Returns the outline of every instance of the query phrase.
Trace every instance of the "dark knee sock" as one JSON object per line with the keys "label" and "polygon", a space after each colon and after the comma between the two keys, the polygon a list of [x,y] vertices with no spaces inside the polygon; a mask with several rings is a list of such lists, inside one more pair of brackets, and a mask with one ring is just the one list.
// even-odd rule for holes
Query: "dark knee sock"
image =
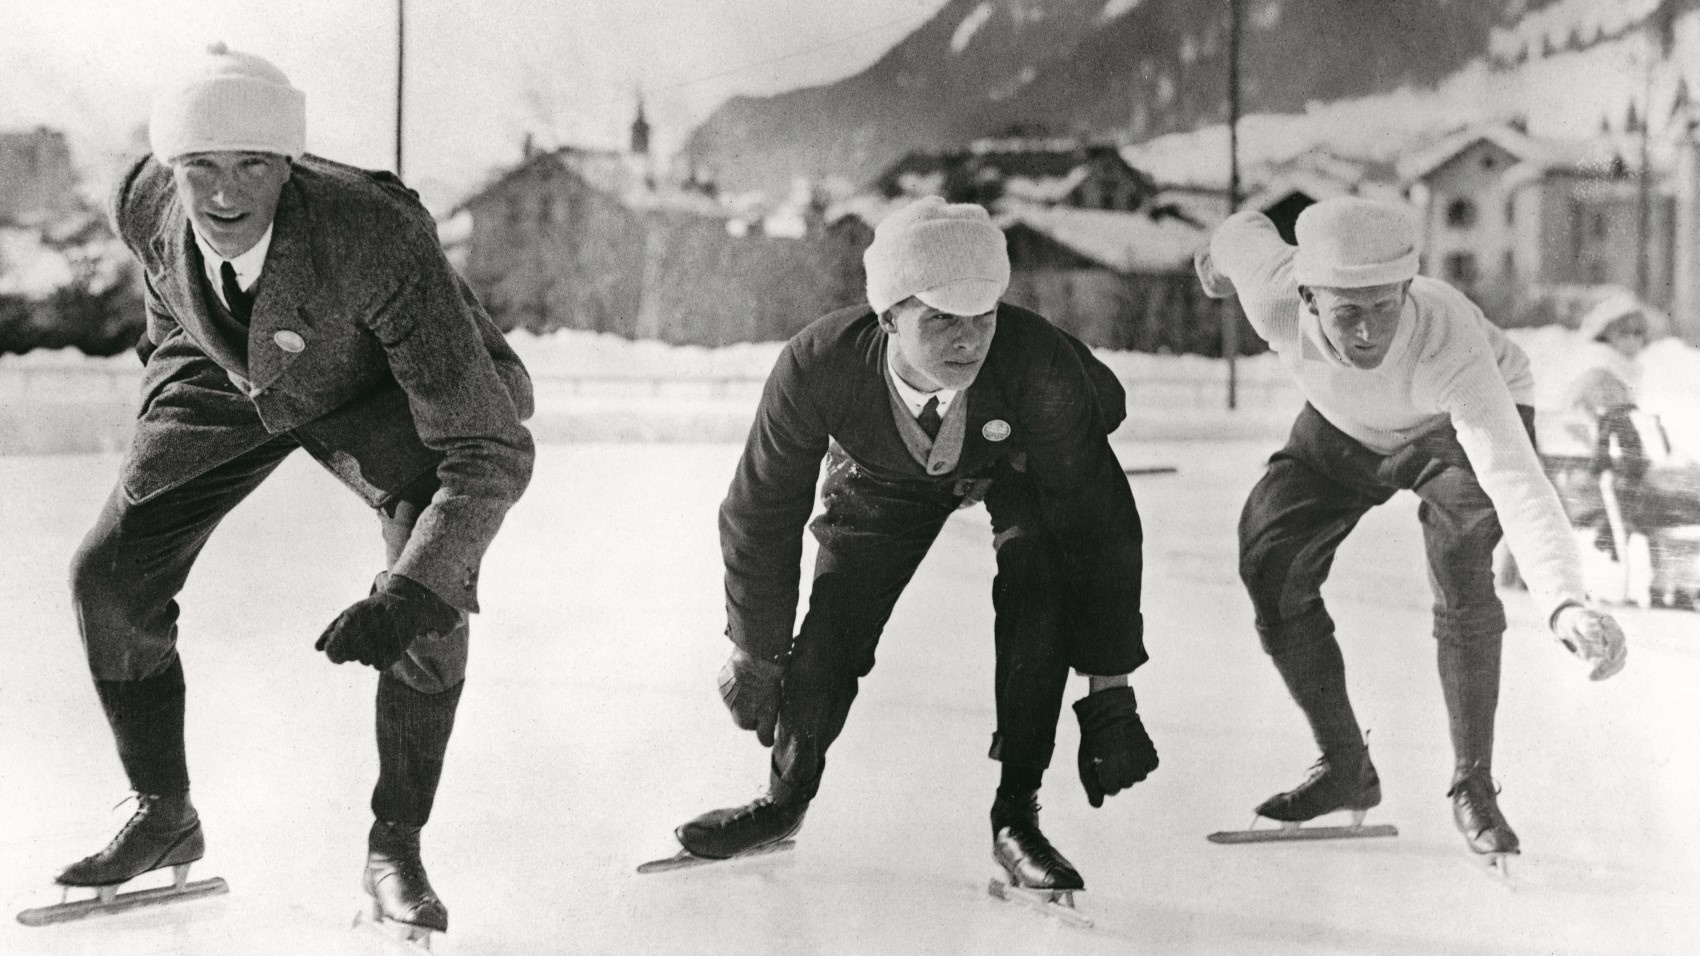
{"label": "dark knee sock", "polygon": [[1044,769],[1008,763],[1002,763],[1000,781],[996,792],[999,797],[1015,798],[1038,791],[1041,785]]}
{"label": "dark knee sock", "polygon": [[1347,694],[1343,659],[1338,643],[1332,634],[1282,647],[1271,656],[1292,697],[1304,713],[1323,756],[1332,759],[1360,759],[1365,751],[1362,734]]}
{"label": "dark knee sock", "polygon": [[1496,714],[1500,680],[1502,634],[1475,635],[1470,640],[1448,639],[1439,641],[1437,647],[1438,668],[1449,719],[1449,728],[1458,774],[1466,773],[1475,768],[1491,771]]}
{"label": "dark knee sock", "polygon": [[185,683],[180,658],[173,654],[171,663],[158,674],[139,680],[106,681],[96,679],[96,690],[114,735],[120,759],[132,788],[141,794],[170,795],[185,793],[189,786],[184,739]]}
{"label": "dark knee sock", "polygon": [[376,707],[376,726],[380,768],[379,779],[373,793],[371,807],[376,819],[411,826],[423,826],[430,816],[463,683],[435,694],[424,694],[387,674],[380,676]]}

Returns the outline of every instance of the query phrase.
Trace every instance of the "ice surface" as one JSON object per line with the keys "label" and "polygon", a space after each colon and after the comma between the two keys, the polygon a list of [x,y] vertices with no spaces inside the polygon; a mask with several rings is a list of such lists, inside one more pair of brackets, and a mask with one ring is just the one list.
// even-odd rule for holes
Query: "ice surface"
{"label": "ice surface", "polygon": [[[1046,830],[1085,874],[1095,930],[1079,932],[988,897],[988,810],[997,767],[984,756],[993,725],[989,531],[980,508],[954,517],[899,606],[795,851],[767,866],[637,877],[636,864],[672,852],[671,828],[698,811],[751,798],[764,782],[766,753],[724,715],[712,682],[725,650],[714,511],[738,454],[735,445],[592,445],[544,448],[531,492],[514,510],[487,562],[472,667],[425,858],[452,914],[447,953],[1681,953],[1700,937],[1700,831],[1694,749],[1700,718],[1700,615],[1679,611],[1623,612],[1634,650],[1622,676],[1599,685],[1537,629],[1526,595],[1512,592],[1497,766],[1504,808],[1526,845],[1512,892],[1473,871],[1447,813],[1449,750],[1430,637],[1420,540],[1408,494],[1368,517],[1340,555],[1329,595],[1387,799],[1370,821],[1397,823],[1398,839],[1313,845],[1211,846],[1204,833],[1247,824],[1256,801],[1299,780],[1313,756],[1301,719],[1257,645],[1234,565],[1234,523],[1268,443],[1122,444],[1124,465],[1177,465],[1177,475],[1133,478],[1147,526],[1146,620],[1153,661],[1134,680],[1163,764],[1149,781],[1090,810],[1074,776],[1075,721],[1066,711],[1043,798]],[[211,848],[196,876],[224,875],[233,892],[218,900],[40,930],[0,921],[0,954],[400,953],[375,935],[351,932],[373,772],[370,671],[329,665],[310,645],[337,610],[362,594],[380,559],[376,521],[301,455],[233,514],[208,547],[182,601],[191,769]],[[0,668],[0,895],[10,912],[56,898],[46,886],[57,867],[102,846],[128,813],[108,810],[126,791],[75,641],[63,568],[116,471],[115,457],[0,458],[6,488],[57,488],[57,495],[0,497],[0,574],[7,583],[6,665]]]}

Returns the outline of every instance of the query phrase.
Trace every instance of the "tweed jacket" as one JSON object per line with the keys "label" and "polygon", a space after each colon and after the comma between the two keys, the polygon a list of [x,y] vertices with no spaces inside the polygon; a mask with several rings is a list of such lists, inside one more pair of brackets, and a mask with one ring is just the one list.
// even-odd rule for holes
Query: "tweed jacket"
{"label": "tweed jacket", "polygon": [[811,513],[821,461],[832,441],[853,461],[860,480],[878,483],[883,494],[952,500],[948,490],[964,479],[992,477],[1001,462],[1025,471],[1037,485],[1041,518],[1062,559],[1063,603],[1071,623],[1071,666],[1086,674],[1127,674],[1145,660],[1140,602],[1142,530],[1130,487],[1106,437],[1125,417],[1125,393],[1113,375],[1078,341],[1032,312],[1002,302],[986,361],[975,381],[955,399],[966,404],[962,446],[953,469],[934,471],[917,460],[899,430],[885,379],[887,337],[867,305],[837,311],[812,323],[790,340],[769,376],[746,446],[719,514],[730,637],[740,648],[765,659],[783,659],[790,645],[798,600],[802,531]]}
{"label": "tweed jacket", "polygon": [[285,432],[371,505],[380,504],[433,468],[441,484],[392,571],[416,580],[456,607],[476,612],[478,566],[506,513],[528,484],[535,451],[524,421],[533,411],[532,386],[523,365],[442,253],[430,215],[399,179],[307,155],[297,160],[279,198],[271,245],[256,292],[245,358],[234,354],[213,329],[203,293],[201,259],[170,169],[149,157],[135,163],[121,179],[111,206],[115,229],[144,269],[147,335],[139,349],[145,363],[138,423],[119,481],[130,502],[143,503]]}

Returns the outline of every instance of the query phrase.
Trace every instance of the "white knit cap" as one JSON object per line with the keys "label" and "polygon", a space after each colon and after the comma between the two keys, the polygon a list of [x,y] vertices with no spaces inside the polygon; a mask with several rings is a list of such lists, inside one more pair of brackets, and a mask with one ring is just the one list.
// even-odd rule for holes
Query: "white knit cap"
{"label": "white knit cap", "polygon": [[1603,341],[1607,330],[1618,321],[1639,314],[1644,320],[1649,340],[1662,336],[1666,330],[1666,323],[1662,314],[1626,289],[1619,288],[1600,301],[1581,318],[1578,328],[1579,337],[1585,341]]}
{"label": "white knit cap", "polygon": [[873,241],[864,254],[868,302],[876,313],[883,313],[895,304],[913,295],[936,310],[959,315],[978,315],[992,311],[1009,284],[1010,266],[1003,232],[991,222],[987,210],[975,204],[949,204],[934,195],[919,200],[885,217],[876,227]]}
{"label": "white knit cap", "polygon": [[1303,209],[1294,225],[1298,246],[1293,266],[1293,276],[1298,285],[1309,287],[1362,288],[1402,282],[1413,278],[1419,269],[1414,219],[1403,206],[1355,197],[1327,198]]}
{"label": "white knit cap", "polygon": [[189,153],[217,151],[247,151],[273,153],[295,159],[305,150],[305,97],[276,66],[259,56],[230,50],[223,42],[215,42],[188,76],[155,98],[148,131],[154,156],[166,164]]}

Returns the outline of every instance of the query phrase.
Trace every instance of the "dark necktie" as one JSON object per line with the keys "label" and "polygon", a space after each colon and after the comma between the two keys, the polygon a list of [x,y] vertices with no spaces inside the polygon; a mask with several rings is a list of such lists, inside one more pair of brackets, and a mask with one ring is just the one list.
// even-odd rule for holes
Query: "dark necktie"
{"label": "dark necktie", "polygon": [[234,317],[244,325],[250,324],[252,309],[252,296],[241,289],[232,264],[228,261],[223,261],[220,267],[220,274],[223,294],[227,305]]}
{"label": "dark necktie", "polygon": [[939,401],[936,395],[929,399],[917,418],[917,422],[930,439],[936,439],[942,422],[938,409]]}

